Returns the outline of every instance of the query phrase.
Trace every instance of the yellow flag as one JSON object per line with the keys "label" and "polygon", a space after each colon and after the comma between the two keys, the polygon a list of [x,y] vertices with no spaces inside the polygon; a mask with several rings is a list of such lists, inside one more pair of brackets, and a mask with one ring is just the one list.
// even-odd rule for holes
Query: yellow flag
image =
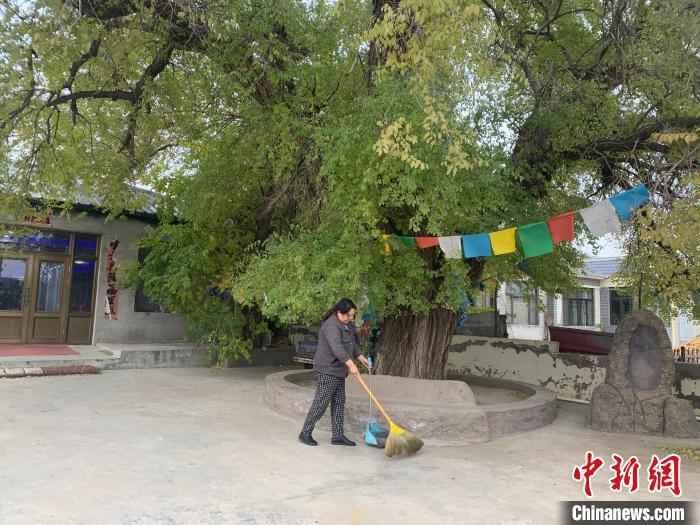
{"label": "yellow flag", "polygon": [[383,251],[384,255],[391,255],[392,251],[392,247],[388,241],[392,236],[388,234],[384,234],[382,235],[383,247]]}
{"label": "yellow flag", "polygon": [[493,255],[498,255],[512,253],[516,251],[516,232],[517,228],[511,228],[490,233],[490,237],[492,248]]}

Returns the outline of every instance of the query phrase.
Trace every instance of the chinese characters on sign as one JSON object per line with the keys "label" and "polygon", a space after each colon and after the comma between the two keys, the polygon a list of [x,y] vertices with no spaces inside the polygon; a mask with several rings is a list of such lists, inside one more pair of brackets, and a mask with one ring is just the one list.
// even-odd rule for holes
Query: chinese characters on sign
{"label": "chinese characters on sign", "polygon": [[[680,473],[680,456],[676,454],[670,454],[660,459],[655,453],[651,458],[647,471],[648,489],[649,493],[660,492],[667,488],[675,497],[681,496]],[[641,465],[638,458],[634,455],[625,461],[623,457],[617,454],[612,454],[613,462],[610,468],[614,475],[609,479],[610,490],[614,492],[621,492],[625,486],[630,494],[638,491],[640,485],[639,474]],[[583,491],[586,497],[593,497],[591,481],[603,467],[605,463],[603,459],[596,457],[593,452],[587,451],[584,465],[577,465],[574,469],[572,475],[574,481],[583,482]]]}
{"label": "chinese characters on sign", "polygon": [[51,217],[47,215],[48,216],[42,216],[24,215],[24,222],[30,224],[51,225]]}
{"label": "chinese characters on sign", "polygon": [[114,240],[109,243],[109,246],[106,256],[106,283],[107,285],[105,301],[105,319],[112,320],[117,320],[118,304],[118,291],[116,279],[116,264],[115,253],[119,245],[119,240]]}

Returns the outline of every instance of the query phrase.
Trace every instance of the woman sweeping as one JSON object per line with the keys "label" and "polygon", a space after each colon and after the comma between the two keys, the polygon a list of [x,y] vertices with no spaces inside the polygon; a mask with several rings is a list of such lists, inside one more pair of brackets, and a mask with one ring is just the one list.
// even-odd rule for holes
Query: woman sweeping
{"label": "woman sweeping", "polygon": [[358,339],[353,322],[357,307],[350,299],[345,298],[338,301],[324,317],[319,332],[318,346],[314,358],[314,366],[318,379],[316,394],[298,439],[306,445],[315,446],[319,444],[311,437],[315,425],[323,415],[330,402],[332,419],[332,444],[337,445],[355,446],[354,442],[347,438],[344,434],[345,379],[349,373],[355,375],[360,374],[352,358],[356,358],[368,367],[368,361],[360,352]]}

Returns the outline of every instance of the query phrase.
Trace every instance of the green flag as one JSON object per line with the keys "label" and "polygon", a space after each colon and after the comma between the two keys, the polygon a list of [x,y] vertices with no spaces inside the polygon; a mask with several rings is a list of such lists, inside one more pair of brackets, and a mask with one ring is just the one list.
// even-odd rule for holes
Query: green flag
{"label": "green flag", "polygon": [[525,258],[534,257],[553,252],[553,245],[551,235],[546,223],[540,222],[518,227],[518,236],[522,250],[524,254]]}
{"label": "green flag", "polygon": [[408,247],[416,247],[416,241],[415,237],[405,236],[397,236],[400,242],[404,245]]}

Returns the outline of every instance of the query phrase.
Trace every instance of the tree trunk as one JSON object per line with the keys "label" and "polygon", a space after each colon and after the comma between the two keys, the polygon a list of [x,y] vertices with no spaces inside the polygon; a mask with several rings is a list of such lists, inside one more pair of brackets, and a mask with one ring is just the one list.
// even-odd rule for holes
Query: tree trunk
{"label": "tree trunk", "polygon": [[397,376],[427,379],[443,379],[448,356],[448,348],[454,329],[456,316],[454,312],[441,308],[435,308],[427,314],[416,315],[408,314],[395,318],[385,320],[383,325],[378,363],[378,373]]}

